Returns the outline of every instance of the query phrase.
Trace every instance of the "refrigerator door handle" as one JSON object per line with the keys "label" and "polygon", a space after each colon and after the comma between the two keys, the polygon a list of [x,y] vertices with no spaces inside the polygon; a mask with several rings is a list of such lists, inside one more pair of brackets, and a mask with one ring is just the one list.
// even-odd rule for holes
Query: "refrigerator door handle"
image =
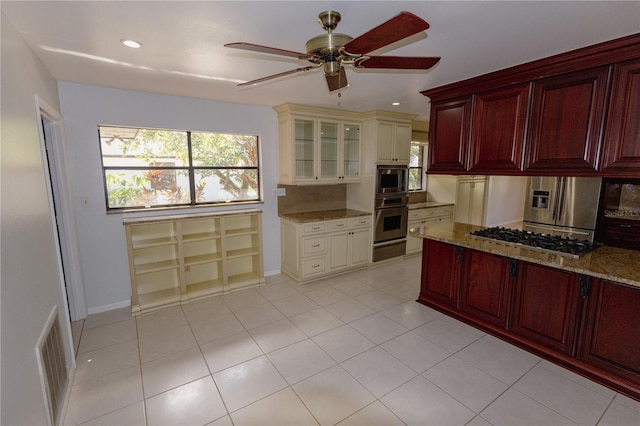
{"label": "refrigerator door handle", "polygon": [[560,212],[563,200],[563,178],[559,176],[556,180],[555,189],[554,187],[555,195],[555,201],[553,204],[553,215],[552,219],[555,225],[560,217]]}

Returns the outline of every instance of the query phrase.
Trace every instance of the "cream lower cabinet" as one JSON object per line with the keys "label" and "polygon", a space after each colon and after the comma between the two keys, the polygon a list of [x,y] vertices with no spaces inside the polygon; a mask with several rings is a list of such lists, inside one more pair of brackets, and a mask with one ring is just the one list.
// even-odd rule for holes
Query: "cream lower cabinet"
{"label": "cream lower cabinet", "polygon": [[356,218],[342,219],[305,223],[299,223],[285,219],[281,219],[282,246],[282,272],[292,277],[297,281],[304,281],[338,273],[367,265],[369,261],[369,253],[371,245],[371,216],[362,216]]}
{"label": "cream lower cabinet", "polygon": [[265,282],[263,270],[261,221],[261,211],[249,210],[209,214],[202,214],[133,219],[123,220],[126,232],[132,293],[131,300],[132,314],[136,315],[144,312],[191,301],[261,284]]}
{"label": "cream lower cabinet", "polygon": [[[425,208],[411,209],[409,211],[408,224],[408,230],[422,226],[426,226],[439,223],[450,222],[453,218],[453,205],[448,206],[430,207]],[[412,254],[422,252],[422,238],[413,237],[408,233],[407,237],[406,254]]]}

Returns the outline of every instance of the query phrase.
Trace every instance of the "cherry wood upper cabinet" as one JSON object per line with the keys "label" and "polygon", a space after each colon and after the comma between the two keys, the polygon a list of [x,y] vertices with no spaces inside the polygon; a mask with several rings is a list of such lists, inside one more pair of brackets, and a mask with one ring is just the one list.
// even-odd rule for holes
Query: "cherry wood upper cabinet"
{"label": "cherry wood upper cabinet", "polygon": [[485,92],[474,95],[473,116],[470,149],[470,171],[486,173],[499,172],[520,172],[522,168],[522,157],[527,120],[530,88],[531,84],[524,84]]}
{"label": "cherry wood upper cabinet", "polygon": [[444,172],[448,173],[465,172],[467,168],[467,162],[471,117],[471,96],[458,99],[431,103],[430,137],[429,162],[428,172]]}
{"label": "cherry wood upper cabinet", "polygon": [[599,145],[602,139],[607,100],[610,65],[561,75],[539,80],[534,82],[530,125],[525,156],[525,172],[565,173],[570,170],[579,174],[586,174],[596,171]]}
{"label": "cherry wood upper cabinet", "polygon": [[630,177],[637,177],[640,172],[640,58],[615,65],[607,130],[604,142],[602,171],[610,175],[620,175]]}

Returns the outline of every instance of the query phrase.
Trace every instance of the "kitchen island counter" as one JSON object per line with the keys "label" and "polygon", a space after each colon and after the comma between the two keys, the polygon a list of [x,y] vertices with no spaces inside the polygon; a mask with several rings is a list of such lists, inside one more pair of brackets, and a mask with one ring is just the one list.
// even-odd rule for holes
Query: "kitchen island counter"
{"label": "kitchen island counter", "polygon": [[[410,235],[420,238],[424,238],[516,259],[590,276],[606,279],[638,288],[640,288],[640,252],[632,250],[606,246],[601,246],[577,258],[550,253],[513,245],[505,242],[471,238],[467,234],[485,228],[480,226],[451,222],[410,229]],[[514,224],[506,227],[517,228],[522,224]]]}

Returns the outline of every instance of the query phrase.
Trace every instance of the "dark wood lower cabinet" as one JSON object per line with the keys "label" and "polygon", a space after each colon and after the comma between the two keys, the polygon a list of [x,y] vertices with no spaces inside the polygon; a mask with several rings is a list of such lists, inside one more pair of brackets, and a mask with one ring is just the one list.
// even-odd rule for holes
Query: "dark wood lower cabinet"
{"label": "dark wood lower cabinet", "polygon": [[604,280],[595,280],[587,306],[579,358],[597,367],[615,374],[620,377],[635,383],[640,383],[640,290]]}
{"label": "dark wood lower cabinet", "polygon": [[520,262],[519,278],[515,287],[515,295],[513,309],[511,331],[519,335],[565,354],[574,354],[581,299],[579,293],[580,287],[579,278],[576,274],[525,262]]}
{"label": "dark wood lower cabinet", "polygon": [[492,324],[506,328],[508,318],[511,283],[511,279],[506,258],[496,255],[467,249],[464,264],[464,272],[460,289],[460,310]]}
{"label": "dark wood lower cabinet", "polygon": [[421,289],[418,301],[592,379],[640,401],[640,296],[640,289],[609,281],[586,277],[579,274],[470,249],[463,249],[451,244],[425,239],[424,244]]}
{"label": "dark wood lower cabinet", "polygon": [[420,296],[421,299],[428,299],[440,304],[453,307],[457,307],[458,289],[458,284],[465,252],[463,248],[452,245],[431,240],[423,239],[423,246],[422,271],[422,282]]}

